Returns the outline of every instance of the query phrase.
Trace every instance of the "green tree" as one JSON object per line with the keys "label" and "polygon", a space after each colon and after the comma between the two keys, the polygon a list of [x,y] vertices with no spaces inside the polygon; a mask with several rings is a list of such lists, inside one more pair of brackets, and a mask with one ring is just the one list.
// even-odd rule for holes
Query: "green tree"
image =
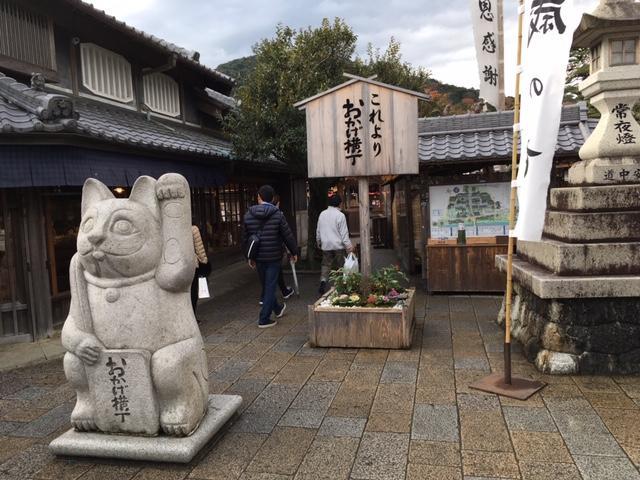
{"label": "green tree", "polygon": [[565,101],[572,102],[582,101],[584,98],[578,89],[578,84],[589,76],[590,70],[590,53],[588,48],[575,48],[571,50],[568,63],[565,87]]}
{"label": "green tree", "polygon": [[[296,102],[335,86],[345,81],[344,71],[367,76],[376,74],[378,80],[422,92],[429,76],[428,71],[413,68],[402,60],[399,43],[392,39],[384,53],[369,46],[365,59],[356,57],[357,36],[342,19],[337,18],[332,21],[324,19],[319,27],[296,30],[284,25],[278,25],[273,38],[265,39],[254,46],[255,66],[237,89],[238,108],[226,118],[225,123],[237,154],[245,158],[274,158],[286,163],[297,177],[306,177],[306,130],[304,113],[293,106]],[[310,179],[309,227],[310,237],[310,258],[315,245],[312,239],[319,213],[326,205],[328,187],[335,179]]]}

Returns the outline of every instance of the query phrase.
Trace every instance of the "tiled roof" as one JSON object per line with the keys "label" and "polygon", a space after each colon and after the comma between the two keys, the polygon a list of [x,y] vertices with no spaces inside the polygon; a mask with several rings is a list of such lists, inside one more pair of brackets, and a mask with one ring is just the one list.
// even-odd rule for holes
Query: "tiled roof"
{"label": "tiled roof", "polygon": [[105,11],[97,9],[91,4],[82,0],[64,0],[69,6],[95,18],[119,30],[124,33],[127,33],[146,43],[167,53],[177,55],[181,61],[225,83],[230,87],[235,83],[234,79],[214,69],[207,67],[199,62],[199,58],[200,54],[196,51],[186,49],[126,24],[115,17],[106,13]]}
{"label": "tiled roof", "polygon": [[[465,162],[481,160],[501,160],[510,158],[512,149],[513,121],[513,111],[470,114],[445,117],[421,118],[418,123],[419,139],[419,160],[424,163],[438,163]],[[563,107],[557,143],[557,154],[576,154],[597,122],[586,118],[586,105],[582,103]]]}
{"label": "tiled roof", "polygon": [[56,131],[72,129],[76,126],[76,115],[73,108],[73,104],[66,96],[48,93],[28,87],[0,73],[0,99],[4,99],[0,104],[0,132]]}
{"label": "tiled roof", "polygon": [[109,105],[83,99],[73,100],[63,95],[47,93],[30,88],[0,73],[0,133],[58,132],[77,133],[112,143],[135,146],[147,150],[158,150],[216,157],[231,158],[231,143],[201,131],[178,124],[165,123],[144,114]]}
{"label": "tiled roof", "polygon": [[227,141],[178,124],[171,124],[159,121],[142,113],[130,111],[113,106],[86,100],[78,100],[74,103],[79,116],[77,128],[77,132],[81,133],[113,143],[127,144],[147,149],[153,149],[220,157],[231,157],[231,144]]}
{"label": "tiled roof", "polygon": [[205,92],[209,98],[220,105],[224,108],[234,108],[238,105],[235,99],[229,96],[224,95],[221,93],[209,88],[205,88]]}

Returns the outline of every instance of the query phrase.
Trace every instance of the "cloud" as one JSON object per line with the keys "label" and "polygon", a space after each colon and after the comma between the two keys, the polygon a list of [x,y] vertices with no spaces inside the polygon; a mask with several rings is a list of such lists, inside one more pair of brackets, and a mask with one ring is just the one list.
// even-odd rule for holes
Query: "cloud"
{"label": "cloud", "polygon": [[[435,79],[466,87],[478,87],[478,81],[468,4],[468,0],[430,0],[423,2],[412,0],[370,0],[365,3],[359,0],[246,0],[242,2],[234,0],[93,0],[94,6],[104,10],[129,24],[186,48],[199,51],[203,62],[211,67],[242,56],[250,55],[252,46],[263,38],[272,37],[278,22],[297,28],[319,25],[323,17],[341,17],[353,28],[358,37],[358,53],[365,53],[367,42],[384,50],[392,36],[402,43],[403,58],[415,66],[421,66],[431,71]],[[512,93],[515,71],[517,2],[506,0],[504,4],[505,30],[505,74],[507,95]],[[597,0],[574,0],[578,8],[590,10],[597,4]]]}

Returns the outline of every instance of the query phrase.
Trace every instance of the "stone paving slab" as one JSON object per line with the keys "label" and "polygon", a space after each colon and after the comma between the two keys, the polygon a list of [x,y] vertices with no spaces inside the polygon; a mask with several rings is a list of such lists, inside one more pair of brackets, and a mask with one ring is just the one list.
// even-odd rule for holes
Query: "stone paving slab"
{"label": "stone paving slab", "polygon": [[56,458],[47,451],[46,443],[66,429],[75,394],[64,378],[61,359],[0,373],[0,480],[58,480],[71,479],[176,480],[447,479],[482,480],[511,478],[524,480],[639,479],[640,447],[640,376],[576,376],[554,377],[540,374],[525,360],[517,343],[513,345],[513,373],[542,380],[550,385],[525,402],[469,390],[468,385],[491,371],[502,370],[502,331],[494,322],[502,300],[496,296],[417,296],[417,327],[412,349],[399,351],[358,349],[311,348],[306,343],[306,308],[315,298],[316,277],[301,276],[302,296],[288,302],[287,313],[274,329],[258,330],[254,322],[258,312],[257,302],[248,302],[259,295],[254,272],[248,270],[246,282],[234,281],[239,287],[202,305],[198,310],[209,366],[211,392],[241,395],[244,401],[232,425],[190,462],[181,466],[110,460]]}

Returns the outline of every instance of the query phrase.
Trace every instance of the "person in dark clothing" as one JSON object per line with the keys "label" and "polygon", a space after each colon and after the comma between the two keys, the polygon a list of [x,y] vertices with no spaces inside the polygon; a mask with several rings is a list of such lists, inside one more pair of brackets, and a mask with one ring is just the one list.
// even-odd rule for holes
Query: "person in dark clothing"
{"label": "person in dark clothing", "polygon": [[263,304],[260,312],[259,327],[266,328],[276,325],[277,321],[270,319],[273,312],[277,318],[282,317],[286,308],[286,304],[279,305],[276,298],[276,290],[281,267],[283,243],[292,254],[292,261],[297,262],[298,245],[283,213],[272,203],[275,193],[273,187],[264,184],[258,191],[258,204],[250,207],[244,218],[243,241],[245,245],[250,236],[257,234],[260,239],[255,260],[249,260],[250,267],[257,269],[264,291]]}
{"label": "person in dark clothing", "polygon": [[[283,300],[289,299],[295,292],[293,288],[286,285],[284,278],[283,272],[281,267],[280,273],[278,277],[278,286],[282,294]],[[272,201],[273,205],[280,209],[280,196],[276,193]],[[262,287],[259,304],[262,305],[264,296],[264,284],[262,284]]]}

